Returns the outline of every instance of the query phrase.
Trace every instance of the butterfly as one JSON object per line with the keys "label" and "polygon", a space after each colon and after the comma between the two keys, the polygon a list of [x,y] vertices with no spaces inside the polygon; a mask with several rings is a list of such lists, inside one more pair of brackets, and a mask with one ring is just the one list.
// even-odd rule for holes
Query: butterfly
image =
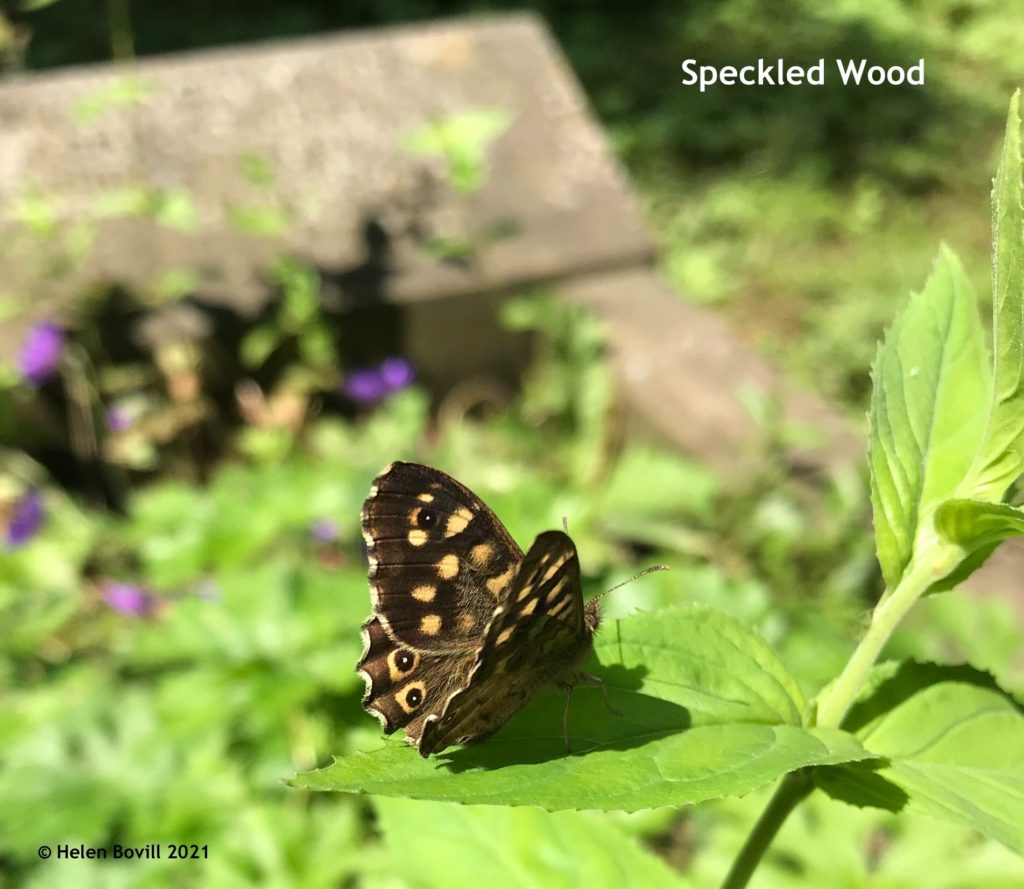
{"label": "butterfly", "polygon": [[407,740],[425,757],[451,745],[478,742],[497,732],[543,685],[556,684],[568,689],[576,682],[598,680],[578,672],[578,665],[588,654],[601,617],[597,598],[584,605],[576,547],[566,532],[548,530],[537,537],[525,555],[495,514],[469,489],[441,471],[419,464],[395,461],[378,474],[362,509],[362,530],[367,549],[372,613],[362,626],[364,650],[356,668],[366,684],[362,707],[380,721],[386,735],[404,727]]}

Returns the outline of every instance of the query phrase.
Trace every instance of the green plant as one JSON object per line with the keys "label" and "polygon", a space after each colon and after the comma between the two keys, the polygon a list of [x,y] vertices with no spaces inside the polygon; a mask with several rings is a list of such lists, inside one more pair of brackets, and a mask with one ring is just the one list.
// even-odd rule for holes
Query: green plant
{"label": "green plant", "polygon": [[491,142],[502,134],[511,124],[508,114],[500,109],[480,108],[438,118],[410,133],[403,141],[403,148],[413,156],[440,157],[445,165],[447,182],[458,192],[464,195],[474,194],[483,186],[486,173],[486,152]]}
{"label": "green plant", "polygon": [[334,347],[320,304],[320,281],[315,269],[292,259],[278,261],[271,271],[271,278],[281,291],[281,299],[270,319],[248,331],[241,345],[241,358],[247,367],[254,369],[265,363],[273,353],[287,343],[293,343],[302,362],[310,371],[326,376],[320,384],[333,382],[336,374]]}
{"label": "green plant", "polygon": [[[476,108],[438,118],[406,135],[401,144],[401,149],[414,157],[439,159],[443,167],[443,180],[461,203],[469,200],[484,187],[487,173],[487,154],[492,142],[501,136],[513,122],[508,113],[498,108]],[[482,226],[478,224],[470,231],[461,229],[445,232],[425,233],[422,237],[424,249],[438,261],[470,262],[481,249],[514,233],[517,226],[506,220],[497,220]]]}
{"label": "green plant", "polygon": [[895,322],[875,361],[869,446],[877,555],[887,584],[863,637],[839,675],[810,701],[782,661],[757,634],[734,619],[702,606],[635,615],[605,628],[595,645],[597,660],[622,719],[607,720],[597,690],[581,689],[574,701],[570,756],[564,756],[556,730],[558,701],[538,699],[489,742],[425,762],[399,741],[340,758],[327,768],[297,775],[294,787],[496,805],[533,805],[548,809],[632,810],[742,795],[781,777],[781,782],[733,864],[723,886],[744,887],[788,814],[815,789],[857,805],[920,812],[972,827],[1024,853],[1024,717],[1021,706],[988,674],[974,668],[904,660],[877,663],[885,645],[914,604],[925,595],[949,590],[975,570],[1002,540],[1024,532],[1024,511],[1001,501],[1024,468],[1024,215],[1022,207],[1019,96],[1011,101],[1003,152],[993,191],[994,363],[989,360],[972,290],[955,255],[943,246],[930,280]]}

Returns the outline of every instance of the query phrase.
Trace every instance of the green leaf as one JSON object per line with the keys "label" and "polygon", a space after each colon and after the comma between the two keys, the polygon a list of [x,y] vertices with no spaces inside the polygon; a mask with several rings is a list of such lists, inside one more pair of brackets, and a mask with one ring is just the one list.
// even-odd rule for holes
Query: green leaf
{"label": "green leaf", "polygon": [[19,223],[37,237],[41,239],[51,238],[56,233],[58,214],[56,204],[51,196],[33,189],[18,197],[9,211],[11,219]]}
{"label": "green leaf", "polygon": [[945,541],[959,546],[964,552],[963,559],[951,573],[930,587],[929,592],[934,593],[952,589],[960,584],[984,564],[1001,542],[1013,536],[1024,534],[1024,512],[1010,505],[971,500],[954,499],[942,503],[935,515],[935,525],[940,537]]}
{"label": "green leaf", "polygon": [[968,472],[978,450],[991,389],[991,374],[974,296],[957,258],[944,246],[924,290],[915,296],[894,324],[877,356],[873,370],[874,385],[870,415],[869,461],[878,558],[888,587],[895,588],[909,561],[919,532],[931,533],[930,516],[942,501],[952,496]]}
{"label": "green leaf", "polygon": [[143,216],[153,219],[162,225],[184,231],[195,230],[198,214],[190,193],[183,189],[153,189],[142,186],[130,186],[101,192],[92,202],[92,212],[98,219],[131,216]]}
{"label": "green leaf", "polygon": [[275,178],[274,168],[269,158],[256,151],[244,153],[239,159],[239,168],[242,175],[250,184],[260,188],[266,188],[274,184]]}
{"label": "green leaf", "polygon": [[881,663],[873,669],[865,688],[843,722],[842,727],[862,737],[871,732],[895,709],[917,694],[934,685],[944,682],[955,682],[995,691],[1001,691],[994,675],[967,664],[952,665],[912,660],[896,660]]}
{"label": "green leaf", "polygon": [[962,547],[968,553],[988,549],[1008,538],[1024,534],[1024,510],[1007,504],[983,502],[972,500],[949,500],[942,504],[936,514],[936,527],[943,538]]}
{"label": "green leaf", "polygon": [[255,327],[248,331],[241,343],[240,353],[243,362],[247,368],[256,368],[263,364],[280,343],[282,338],[280,334],[276,328],[268,324]]}
{"label": "green leaf", "polygon": [[971,487],[963,491],[979,499],[1000,500],[1007,487],[1024,471],[1024,211],[1021,200],[1020,95],[1018,90],[1011,99],[1001,160],[993,185],[992,201],[993,269],[993,324],[995,351],[994,373],[995,387],[983,446],[979,452]]}
{"label": "green leaf", "polygon": [[879,667],[872,691],[852,709],[843,727],[850,729],[882,761],[853,763],[817,771],[815,780],[831,795],[859,805],[870,805],[900,811],[906,808],[972,827],[1024,853],[1024,715],[1019,704],[999,689],[992,677],[968,666],[946,667],[930,664],[905,663]]}
{"label": "green leaf", "polygon": [[929,587],[927,591],[928,595],[951,590],[961,584],[984,564],[995,550],[998,544],[993,544],[975,551],[962,560],[952,571],[940,580]]}
{"label": "green leaf", "polygon": [[468,194],[477,191],[483,183],[485,154],[489,143],[507,129],[511,122],[510,116],[504,110],[489,108],[469,110],[432,122],[410,134],[404,139],[402,147],[412,155],[439,155],[447,159],[450,184],[461,193]]}
{"label": "green leaf", "polygon": [[306,365],[316,370],[327,370],[332,367],[335,356],[335,350],[334,343],[327,328],[319,326],[311,326],[298,340],[298,349],[301,356]]}
{"label": "green leaf", "polygon": [[155,86],[147,80],[132,76],[119,76],[109,81],[102,86],[93,90],[77,103],[72,114],[79,124],[90,124],[111,109],[141,104],[154,91]]}
{"label": "green leaf", "polygon": [[[979,836],[975,831],[933,819],[895,816],[888,812],[841,804],[822,794],[813,794],[784,822],[749,885],[753,889],[928,889],[1019,889],[1024,883],[1024,861],[1004,846]],[[700,838],[699,850],[687,867],[687,875],[699,887],[717,887],[768,800],[767,794],[759,792],[744,799],[716,802],[713,811],[699,812],[688,825]],[[711,829],[700,827],[700,821],[713,819]]]}
{"label": "green leaf", "polygon": [[506,130],[511,122],[510,114],[498,108],[481,108],[468,110],[435,120],[409,134],[403,141],[403,148],[412,155],[447,155],[454,151],[481,151],[488,143]]}
{"label": "green leaf", "polygon": [[297,332],[316,319],[320,308],[320,280],[316,270],[301,262],[290,259],[284,259],[275,264],[270,273],[283,290],[283,299],[281,315],[282,326],[289,331]]}
{"label": "green leaf", "polygon": [[149,213],[154,220],[167,227],[185,231],[194,231],[198,221],[198,211],[189,192],[181,187],[170,189],[159,189],[153,192],[150,198]]}
{"label": "green leaf", "polygon": [[444,261],[458,261],[467,259],[472,256],[474,249],[473,244],[465,238],[445,236],[435,236],[428,239],[424,245],[425,250],[436,259]]}
{"label": "green leaf", "polygon": [[201,279],[197,270],[189,267],[177,267],[168,269],[161,274],[152,285],[152,290],[155,296],[161,301],[173,301],[193,292],[199,287]]}
{"label": "green leaf", "polygon": [[[624,514],[651,518],[664,516],[677,518],[681,515],[711,516],[720,486],[718,479],[712,472],[696,463],[687,461],[675,453],[643,445],[632,445],[616,461],[610,478],[599,493],[601,509],[610,517]],[[647,483],[652,478],[659,480],[655,486]],[[609,524],[614,527],[615,521],[610,518]]]}
{"label": "green leaf", "polygon": [[288,229],[288,221],[284,213],[278,208],[236,204],[227,207],[227,215],[229,223],[235,230],[243,234],[258,237],[272,237],[280,235]]}
{"label": "green leaf", "polygon": [[656,887],[676,887],[692,885],[605,818],[592,813],[565,812],[547,813],[536,809],[483,806],[468,806],[383,798],[375,801],[380,824],[392,853],[388,858],[397,874],[410,886],[467,886],[482,883],[493,889],[533,886],[585,886],[595,889],[637,885]]}
{"label": "green leaf", "polygon": [[851,735],[839,730],[805,729],[800,724],[805,704],[799,688],[767,644],[757,635],[733,619],[703,606],[651,614],[639,614],[604,627],[596,640],[597,672],[607,684],[610,704],[623,714],[615,717],[604,707],[600,689],[582,687],[573,692],[569,717],[571,755],[565,755],[561,726],[564,697],[553,693],[537,699],[485,744],[450,750],[428,760],[397,740],[373,751],[338,759],[332,766],[295,777],[295,787],[463,802],[537,806],[547,809],[634,809],[683,804],[748,792],[792,770],[814,764],[852,761],[869,755]]}
{"label": "green leaf", "polygon": [[99,192],[93,199],[91,208],[94,215],[99,218],[105,218],[135,215],[141,215],[146,212],[150,199],[150,191],[142,186],[128,186]]}

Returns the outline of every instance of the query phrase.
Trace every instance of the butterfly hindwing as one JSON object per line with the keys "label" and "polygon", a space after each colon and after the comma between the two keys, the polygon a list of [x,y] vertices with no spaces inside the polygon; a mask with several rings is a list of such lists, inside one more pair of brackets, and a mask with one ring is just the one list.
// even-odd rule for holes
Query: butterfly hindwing
{"label": "butterfly hindwing", "polygon": [[584,606],[577,553],[571,539],[560,531],[549,531],[538,537],[524,559],[502,602],[497,608],[463,686],[454,690],[437,715],[428,715],[418,748],[424,757],[451,744],[478,741],[498,730],[541,686],[563,678],[588,651],[599,620],[597,601]]}
{"label": "butterfly hindwing", "polygon": [[424,722],[431,713],[436,713],[453,692],[464,684],[475,658],[474,652],[461,654],[420,652],[396,643],[390,638],[377,618],[373,616],[363,624],[364,653],[356,668],[367,684],[362,701],[365,710],[378,718],[386,735],[405,727],[407,740],[418,743]]}
{"label": "butterfly hindwing", "polygon": [[370,586],[374,612],[389,638],[419,652],[476,650],[503,594],[524,555],[496,516],[465,486],[440,471],[418,464],[396,462],[387,467],[375,480],[362,512],[363,535],[368,549]]}

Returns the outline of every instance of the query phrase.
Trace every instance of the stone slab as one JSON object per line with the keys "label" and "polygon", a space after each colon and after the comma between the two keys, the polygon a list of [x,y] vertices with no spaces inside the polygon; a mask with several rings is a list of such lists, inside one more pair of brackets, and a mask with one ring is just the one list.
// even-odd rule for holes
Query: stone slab
{"label": "stone slab", "polygon": [[[73,68],[0,82],[0,290],[32,305],[51,305],[100,282],[118,281],[146,293],[168,270],[199,270],[203,295],[249,309],[265,297],[264,268],[285,253],[295,254],[326,270],[351,268],[366,259],[366,229],[372,225],[388,239],[389,271],[379,296],[403,300],[476,291],[587,269],[613,267],[650,258],[655,250],[622,170],[614,159],[571,72],[541,21],[528,13],[362,32],[150,59],[124,69],[109,65]],[[443,160],[413,156],[401,145],[408,134],[433,121],[484,107],[506,111],[512,125],[489,146],[487,180],[476,194],[458,196],[446,181]],[[80,266],[64,276],[41,278],[37,271],[47,252],[9,217],[28,196],[49,203],[61,233],[86,220],[96,227],[95,245]],[[103,197],[141,186],[181,192],[195,205],[195,228],[182,229],[139,218],[104,218],[98,207]],[[422,246],[425,236],[478,237],[500,226],[504,231],[468,262],[441,262]],[[255,208],[283,214],[290,221],[282,233],[263,238],[239,232],[232,215]],[[138,102],[116,103],[85,120],[81,111],[115,94],[128,81],[143,94]],[[245,158],[259,157],[273,175],[273,184],[259,189],[242,174]]]}

